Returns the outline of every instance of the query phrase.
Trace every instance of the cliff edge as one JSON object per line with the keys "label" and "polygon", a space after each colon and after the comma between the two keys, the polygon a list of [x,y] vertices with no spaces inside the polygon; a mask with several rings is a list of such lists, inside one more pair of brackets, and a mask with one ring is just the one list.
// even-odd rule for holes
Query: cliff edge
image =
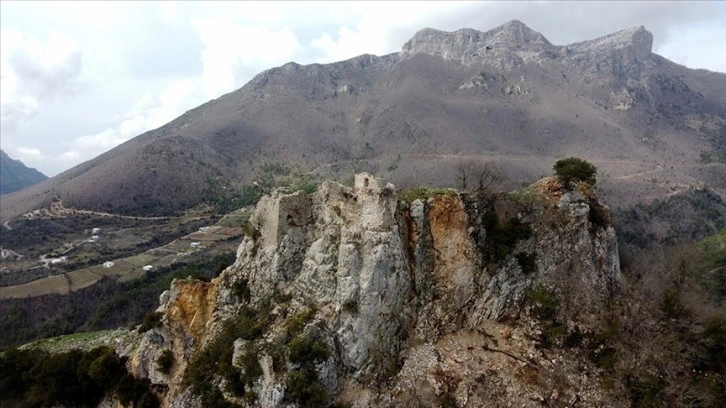
{"label": "cliff edge", "polygon": [[[553,177],[513,193],[463,193],[453,190],[417,190],[401,192],[366,173],[356,175],[353,188],[325,181],[314,194],[277,192],[260,200],[250,221],[247,235],[239,248],[236,262],[210,283],[189,280],[175,281],[162,298],[162,326],[146,332],[131,364],[136,376],[149,378],[163,397],[164,407],[207,406],[231,403],[254,407],[319,406],[335,403],[351,407],[428,406],[449,402],[458,406],[508,403],[514,406],[540,406],[545,401],[569,404],[576,400],[586,405],[615,406],[595,380],[598,371],[565,349],[547,350],[542,344],[590,332],[621,280],[615,232],[609,223],[607,209],[597,202],[592,186],[582,185],[568,191]],[[166,349],[173,353],[173,365],[162,372],[156,362]]]}

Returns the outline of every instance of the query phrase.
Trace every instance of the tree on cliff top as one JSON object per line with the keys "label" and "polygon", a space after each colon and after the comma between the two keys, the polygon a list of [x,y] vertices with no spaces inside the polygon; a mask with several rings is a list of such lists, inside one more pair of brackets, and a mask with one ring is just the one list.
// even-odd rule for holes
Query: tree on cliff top
{"label": "tree on cliff top", "polygon": [[558,160],[553,167],[556,177],[562,182],[566,188],[570,188],[573,182],[580,181],[593,185],[596,183],[596,174],[597,170],[594,165],[582,159],[574,157],[570,157],[564,159]]}

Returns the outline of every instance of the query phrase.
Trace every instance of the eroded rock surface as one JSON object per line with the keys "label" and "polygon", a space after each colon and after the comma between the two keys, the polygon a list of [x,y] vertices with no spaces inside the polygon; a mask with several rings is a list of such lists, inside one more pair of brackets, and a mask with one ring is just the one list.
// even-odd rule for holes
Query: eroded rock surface
{"label": "eroded rock surface", "polygon": [[[294,388],[300,372],[329,402],[336,399],[356,407],[426,405],[447,397],[462,405],[469,401],[518,401],[533,406],[547,400],[583,400],[606,405],[610,404],[600,391],[585,392],[591,371],[568,379],[553,397],[551,387],[554,373],[577,365],[574,356],[546,356],[536,348],[540,332],[525,299],[532,288],[546,288],[552,296],[562,299],[568,325],[587,331],[588,316],[602,311],[621,279],[614,231],[607,221],[607,210],[598,203],[590,185],[567,192],[556,179],[547,179],[513,194],[462,194],[452,190],[419,192],[416,196],[402,200],[395,189],[364,173],[356,176],[353,188],[325,181],[314,194],[277,192],[259,201],[235,263],[209,284],[191,280],[174,281],[171,290],[162,296],[163,326],[146,333],[132,362],[137,375],[148,378],[165,390],[166,406],[196,406],[204,402],[183,379],[199,352],[222,336],[230,336],[226,325],[248,316],[244,324],[265,323],[228,344],[238,378],[244,380],[244,393],[224,386],[231,380],[220,373],[212,385],[224,391],[225,399],[243,405],[273,407],[310,402]],[[173,351],[176,363],[169,374],[159,373],[153,362],[165,348]]]}

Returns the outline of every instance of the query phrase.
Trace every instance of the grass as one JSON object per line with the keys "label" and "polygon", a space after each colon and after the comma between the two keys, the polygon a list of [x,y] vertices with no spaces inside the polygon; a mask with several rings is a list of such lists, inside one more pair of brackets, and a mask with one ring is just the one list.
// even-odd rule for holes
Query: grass
{"label": "grass", "polygon": [[76,333],[55,337],[37,340],[20,347],[20,349],[39,349],[51,352],[63,352],[72,349],[90,349],[104,345],[116,346],[118,344],[122,344],[127,345],[139,341],[140,337],[133,331],[125,329],[117,329],[115,330],[110,330]]}
{"label": "grass", "polygon": [[449,188],[415,188],[401,191],[399,197],[402,201],[410,202],[414,201],[418,199],[423,200],[436,196],[440,195],[449,196],[458,196],[459,192],[457,190]]}
{"label": "grass", "polygon": [[538,195],[536,191],[530,186],[525,188],[511,192],[510,194],[513,199],[522,204],[529,206],[534,204],[538,200]]}

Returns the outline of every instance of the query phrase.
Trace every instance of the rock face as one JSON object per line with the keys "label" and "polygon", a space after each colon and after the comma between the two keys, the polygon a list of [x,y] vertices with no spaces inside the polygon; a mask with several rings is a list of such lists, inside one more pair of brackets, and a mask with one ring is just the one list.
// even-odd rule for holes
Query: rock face
{"label": "rock face", "polygon": [[[538,362],[536,327],[522,314],[528,290],[546,288],[573,307],[567,315],[568,324],[588,329],[587,315],[600,312],[621,281],[614,230],[607,224],[606,213],[587,186],[566,192],[555,179],[547,179],[514,194],[461,194],[452,190],[423,190],[401,197],[394,187],[364,173],[356,175],[354,188],[325,181],[314,194],[277,192],[262,199],[250,221],[250,233],[239,247],[237,261],[212,282],[175,281],[170,292],[162,296],[163,326],[146,333],[134,363],[137,375],[149,377],[153,382],[167,388],[164,404],[171,406],[196,406],[206,401],[195,397],[182,379],[191,366],[198,372],[201,351],[228,334],[229,322],[254,313],[258,322],[265,322],[257,331],[245,331],[226,347],[234,349],[232,364],[239,369],[231,378],[219,373],[211,386],[225,390],[226,399],[243,405],[273,407],[294,403],[304,406],[334,399],[355,406],[412,406],[416,401],[427,406],[444,396],[462,403],[519,401],[521,406],[533,405],[532,399],[550,398],[545,381],[524,384],[519,372],[533,370],[540,377],[577,361],[571,356],[562,356],[562,364]],[[609,402],[595,390],[586,395],[576,394],[590,388],[588,375],[579,372],[559,394],[607,406]],[[512,389],[496,397],[497,387],[469,395],[483,380],[471,374],[489,365],[500,370],[498,384]],[[153,360],[164,349],[172,350],[178,363],[167,376],[154,371]],[[225,385],[243,378],[245,388],[234,391]],[[456,368],[464,359],[473,359],[466,367]]]}

